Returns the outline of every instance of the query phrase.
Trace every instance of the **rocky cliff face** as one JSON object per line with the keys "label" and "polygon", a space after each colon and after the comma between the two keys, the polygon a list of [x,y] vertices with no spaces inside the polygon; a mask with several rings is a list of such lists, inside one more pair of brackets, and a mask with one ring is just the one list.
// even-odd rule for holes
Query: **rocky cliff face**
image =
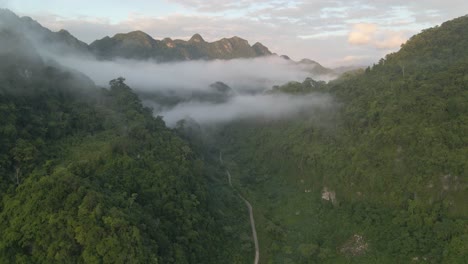
{"label": "rocky cliff face", "polygon": [[125,34],[118,34],[111,38],[109,37],[94,41],[90,46],[91,50],[99,57],[105,59],[120,57],[136,59],[149,58],[156,59],[162,61],[193,60],[198,59],[223,59],[250,58],[273,55],[268,49],[260,43],[250,46],[247,40],[238,37],[226,38],[213,42],[206,42],[200,34],[195,34],[188,41],[166,38],[162,40],[156,40],[141,31],[136,31]]}

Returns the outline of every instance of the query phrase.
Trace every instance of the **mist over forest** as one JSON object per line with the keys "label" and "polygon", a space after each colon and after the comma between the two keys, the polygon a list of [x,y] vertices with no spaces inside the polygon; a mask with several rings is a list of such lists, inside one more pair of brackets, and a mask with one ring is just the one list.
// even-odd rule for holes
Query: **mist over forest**
{"label": "mist over forest", "polygon": [[[308,95],[307,97],[268,93],[274,86],[282,85],[293,81],[298,82],[310,77],[317,80],[328,80],[332,75],[318,75],[311,73],[310,69],[279,57],[267,57],[263,58],[205,61],[195,61],[164,63],[159,63],[155,61],[140,61],[120,59],[113,61],[103,61],[88,57],[77,57],[51,56],[50,58],[65,66],[78,70],[91,78],[98,85],[106,87],[108,80],[120,76],[125,77],[126,81],[140,96],[143,101],[155,110],[155,115],[161,115],[171,127],[178,121],[185,118],[189,118],[199,123],[223,123],[241,118],[247,118],[280,119],[289,117],[307,108],[329,107],[331,103],[330,96],[320,95]],[[144,95],[156,94],[171,98],[176,104],[170,104],[152,100]],[[222,91],[212,86],[218,82],[226,84],[228,90]],[[226,100],[217,101],[209,100],[214,97],[222,97]]]}

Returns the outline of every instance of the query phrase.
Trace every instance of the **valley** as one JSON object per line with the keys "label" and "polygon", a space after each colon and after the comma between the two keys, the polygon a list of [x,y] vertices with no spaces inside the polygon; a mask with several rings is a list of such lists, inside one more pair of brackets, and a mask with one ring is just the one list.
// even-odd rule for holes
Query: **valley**
{"label": "valley", "polygon": [[[258,41],[253,45],[238,36],[208,42],[198,33],[186,40],[167,38],[159,40],[141,30],[101,38],[87,44],[65,30],[53,31],[29,17],[19,16],[7,9],[0,9],[0,201],[0,263],[253,263],[465,263],[468,256],[468,15],[462,16],[423,30],[369,66],[326,67],[311,59],[294,60],[285,55],[279,56]],[[368,24],[360,24],[358,33],[349,35],[348,42],[376,37],[378,28]]]}
{"label": "valley", "polygon": [[[239,198],[241,198],[245,203],[247,207],[249,213],[250,223],[252,231],[252,238],[254,241],[255,249],[255,253],[254,264],[258,264],[260,256],[259,245],[256,228],[254,215],[253,210],[253,208],[249,201],[244,198],[241,194],[239,194]],[[226,170],[226,173],[229,185],[232,188],[234,188],[232,184],[232,178],[230,173],[229,170]],[[221,151],[220,154],[220,158],[219,160],[221,164],[223,164],[222,155]]]}

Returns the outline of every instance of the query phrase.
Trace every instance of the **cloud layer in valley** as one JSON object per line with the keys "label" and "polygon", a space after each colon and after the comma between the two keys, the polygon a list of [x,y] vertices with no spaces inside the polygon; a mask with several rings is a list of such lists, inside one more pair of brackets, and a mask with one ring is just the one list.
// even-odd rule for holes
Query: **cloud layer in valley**
{"label": "cloud layer in valley", "polygon": [[[139,61],[122,59],[111,61],[100,61],[91,57],[65,56],[59,56],[43,53],[43,55],[66,66],[84,73],[99,85],[106,86],[110,80],[120,76],[126,77],[126,83],[139,93],[145,104],[154,108],[155,115],[161,115],[168,124],[173,126],[181,119],[190,118],[201,124],[223,123],[238,119],[278,119],[290,117],[306,109],[312,110],[331,106],[331,98],[321,95],[295,96],[266,93],[274,85],[280,85],[292,81],[302,81],[307,77],[311,77],[317,80],[329,79],[330,76],[315,76],[305,67],[279,57],[267,57],[251,59],[220,60],[208,61],[193,61],[166,63],[159,63],[152,61]],[[211,84],[221,82],[229,86],[229,91],[216,90]],[[169,104],[162,99],[158,101],[155,96],[166,98],[176,103]],[[220,96],[221,100],[212,100]]]}
{"label": "cloud layer in valley", "polygon": [[162,116],[169,126],[174,126],[179,120],[186,119],[192,119],[201,124],[225,123],[236,120],[256,119],[267,120],[275,120],[293,117],[306,111],[309,116],[313,115],[315,110],[329,110],[333,109],[334,105],[332,97],[320,94],[310,94],[303,96],[295,96],[283,94],[258,94],[256,95],[239,95],[226,102],[217,104],[211,103],[192,101],[182,103],[174,107],[164,110],[159,113]]}
{"label": "cloud layer in valley", "polygon": [[97,85],[107,87],[110,80],[121,76],[127,79],[126,83],[139,94],[145,104],[154,107],[154,115],[162,115],[169,125],[174,125],[181,119],[189,118],[200,124],[223,123],[238,119],[265,119],[270,120],[290,117],[301,112],[306,109],[313,110],[329,106],[331,101],[328,97],[321,95],[293,96],[270,91],[274,85],[281,85],[291,81],[304,81],[308,76],[316,80],[327,80],[332,76],[319,76],[314,73],[314,67],[320,67],[310,61],[298,63],[278,56],[261,57],[250,59],[185,61],[181,62],[161,63],[151,60],[139,60],[117,59],[110,61],[96,59],[92,54],[79,50],[67,49],[60,44],[51,46],[46,37],[47,31],[25,29],[15,22],[15,16],[11,13],[5,13],[11,16],[13,22],[7,22],[0,26],[24,36],[31,45],[24,49],[33,51],[37,50],[47,64],[66,68],[83,73],[93,80]]}
{"label": "cloud layer in valley", "polygon": [[175,92],[202,91],[217,81],[223,82],[240,92],[245,91],[263,91],[275,85],[280,85],[290,81],[302,81],[309,76],[319,80],[329,80],[332,76],[318,76],[311,73],[308,68],[278,57],[263,57],[252,59],[219,60],[207,61],[190,61],[166,63],[158,63],[154,61],[142,61],[119,59],[112,61],[100,61],[90,57],[64,56],[47,55],[62,64],[82,72],[87,75],[99,85],[106,86],[109,80],[119,76],[124,76],[127,80],[128,84],[138,90],[149,91],[157,90]]}

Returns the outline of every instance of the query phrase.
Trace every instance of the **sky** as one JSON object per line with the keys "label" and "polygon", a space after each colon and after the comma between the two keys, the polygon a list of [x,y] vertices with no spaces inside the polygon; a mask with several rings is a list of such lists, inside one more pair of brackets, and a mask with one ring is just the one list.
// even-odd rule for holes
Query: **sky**
{"label": "sky", "polygon": [[363,0],[345,1],[289,0],[122,0],[118,1],[102,0],[0,0],[0,7],[7,8],[22,16],[30,16],[46,27],[55,31],[65,29],[81,40],[89,43],[103,37],[136,30],[143,30],[158,40],[166,37],[188,39],[195,33],[201,34],[206,41],[213,41],[225,37],[238,36],[248,40],[250,44],[260,42],[279,55],[285,54],[296,60],[307,58],[315,60],[328,67],[355,65],[369,65],[391,52],[397,51],[408,38],[426,28],[438,25],[445,21],[468,14],[468,0],[420,0],[416,1],[400,0]]}

